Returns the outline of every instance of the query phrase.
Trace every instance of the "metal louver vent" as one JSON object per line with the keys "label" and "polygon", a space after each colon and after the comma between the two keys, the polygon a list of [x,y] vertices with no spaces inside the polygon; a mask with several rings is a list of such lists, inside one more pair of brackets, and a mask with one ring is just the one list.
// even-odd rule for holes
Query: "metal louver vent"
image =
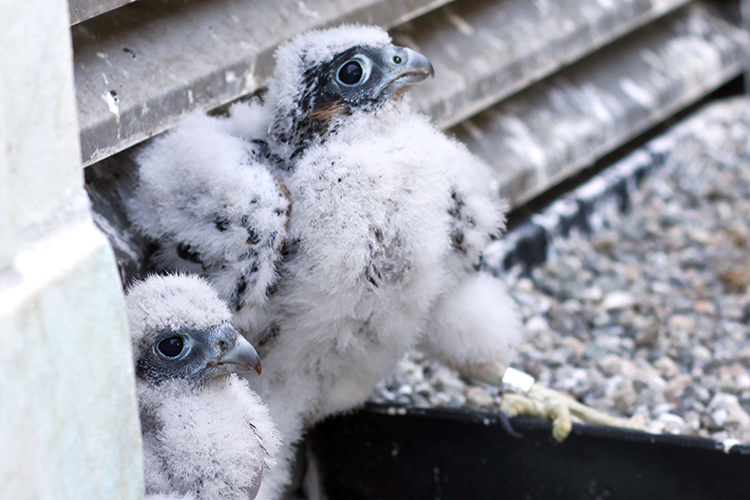
{"label": "metal louver vent", "polygon": [[[749,55],[750,39],[742,29],[726,20],[712,3],[686,0],[623,0],[610,3],[596,0],[508,0],[451,2],[444,0],[359,0],[344,2],[281,0],[277,2],[226,0],[111,0],[107,2],[71,1],[77,94],[84,166],[98,163],[89,176],[89,191],[110,238],[127,247],[124,223],[116,217],[116,200],[108,200],[103,179],[118,159],[102,161],[179,123],[188,113],[215,108],[258,90],[273,67],[272,54],[279,43],[302,31],[348,22],[373,23],[388,27],[397,43],[419,49],[435,64],[437,78],[412,90],[413,102],[444,129],[458,137],[496,169],[504,194],[515,207],[572,175],[741,74]],[[114,9],[102,13],[97,7]]]}

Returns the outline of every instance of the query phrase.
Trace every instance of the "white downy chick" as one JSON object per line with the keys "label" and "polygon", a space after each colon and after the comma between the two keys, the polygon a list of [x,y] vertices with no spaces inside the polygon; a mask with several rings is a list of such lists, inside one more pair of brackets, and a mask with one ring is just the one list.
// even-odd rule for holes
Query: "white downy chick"
{"label": "white downy chick", "polygon": [[499,380],[520,341],[521,323],[513,301],[498,278],[478,271],[484,245],[503,228],[505,205],[495,197],[497,189],[488,166],[438,130],[425,117],[412,109],[403,95],[409,84],[419,82],[433,72],[427,59],[412,50],[393,46],[387,34],[377,27],[345,27],[302,34],[276,51],[276,65],[265,101],[273,117],[267,142],[274,157],[283,159],[284,177],[294,203],[287,236],[288,251],[276,294],[270,299],[268,323],[264,327],[242,332],[258,346],[264,360],[264,377],[250,381],[272,411],[286,442],[272,480],[263,483],[259,499],[277,499],[289,471],[282,464],[293,457],[293,446],[307,426],[328,415],[352,409],[365,401],[379,380],[390,374],[406,351],[418,345],[447,364],[473,375]]}
{"label": "white downy chick", "polygon": [[244,318],[243,325],[250,329],[256,316],[262,314],[267,295],[275,286],[290,205],[286,188],[280,178],[275,177],[261,158],[262,145],[243,139],[240,134],[261,134],[263,129],[253,130],[266,122],[261,106],[243,105],[234,121],[243,126],[241,132],[225,119],[194,115],[178,127],[148,145],[134,158],[139,167],[137,184],[132,198],[126,201],[129,219],[150,243],[149,267],[154,271],[177,271],[195,273],[207,278],[236,314]]}
{"label": "white downy chick", "polygon": [[231,313],[206,281],[197,276],[152,276],[130,288],[126,300],[136,373],[136,383],[143,436],[146,495],[149,500],[252,500],[256,496],[266,469],[274,465],[275,456],[281,444],[280,437],[267,408],[261,400],[235,372],[260,371],[260,361],[256,351],[230,324]]}

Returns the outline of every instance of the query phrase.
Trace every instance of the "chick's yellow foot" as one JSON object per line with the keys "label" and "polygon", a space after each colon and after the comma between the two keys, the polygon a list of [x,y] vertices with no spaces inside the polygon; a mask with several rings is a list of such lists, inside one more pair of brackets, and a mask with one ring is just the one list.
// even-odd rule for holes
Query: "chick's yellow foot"
{"label": "chick's yellow foot", "polygon": [[571,431],[573,415],[585,422],[594,424],[635,429],[643,429],[643,423],[637,416],[630,419],[619,418],[589,407],[562,393],[535,383],[524,394],[508,393],[503,395],[500,409],[510,418],[517,416],[531,416],[552,419],[552,435],[559,443],[566,439]]}
{"label": "chick's yellow foot", "polygon": [[619,418],[589,407],[558,391],[540,385],[528,374],[513,368],[504,368],[500,362],[488,363],[463,366],[459,369],[463,375],[489,384],[503,387],[506,391],[501,400],[500,409],[505,415],[501,420],[511,435],[517,435],[507,419],[517,416],[529,416],[552,419],[553,437],[560,442],[566,439],[572,428],[572,415],[586,423],[642,430],[645,426],[639,416],[629,419]]}

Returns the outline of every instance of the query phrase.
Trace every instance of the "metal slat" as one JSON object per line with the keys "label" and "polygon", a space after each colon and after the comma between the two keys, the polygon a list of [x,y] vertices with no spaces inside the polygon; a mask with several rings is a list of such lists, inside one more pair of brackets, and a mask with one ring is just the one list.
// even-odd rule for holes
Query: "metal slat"
{"label": "metal slat", "polygon": [[387,26],[402,22],[444,4],[450,0],[355,0],[308,4],[297,0],[282,0],[275,2],[245,2],[238,0],[196,0],[170,1],[141,0],[72,27],[83,163],[87,165],[120,151],[176,124],[186,113],[216,107],[257,89],[273,67],[272,54],[279,43],[301,31],[347,22],[373,23]]}
{"label": "metal slat", "polygon": [[748,56],[748,35],[710,13],[706,7],[698,3],[681,10],[632,35],[458,126],[451,131],[473,151],[491,164],[500,175],[503,195],[518,205],[562,180],[703,96],[741,73]]}
{"label": "metal slat", "polygon": [[414,89],[413,94],[417,105],[434,119],[441,128],[447,128],[468,118],[588,54],[667,13],[687,4],[688,0],[624,0],[613,2],[590,0],[510,0],[491,2],[472,0],[449,5],[393,31],[394,38],[419,49],[431,60],[436,69],[437,78]]}
{"label": "metal slat", "polygon": [[[599,11],[586,3],[575,5],[587,14],[579,24],[560,21],[559,12],[546,12],[546,16],[520,16],[530,7],[518,0],[503,0],[484,5],[478,2],[454,4],[393,30],[397,38],[410,33],[410,41],[434,60],[439,76],[420,95],[420,84],[413,92],[419,105],[449,123],[497,98],[511,97],[449,130],[497,169],[504,195],[516,206],[591,163],[740,73],[748,54],[748,36],[712,14],[698,1],[671,13],[683,0],[603,2]],[[110,22],[93,31],[96,19],[78,26],[79,47],[95,56],[76,60],[97,63],[96,70],[88,68],[78,97],[87,92],[93,118],[82,119],[84,138],[90,141],[87,163],[107,156],[177,123],[186,112],[213,107],[254,89],[273,66],[272,53],[278,41],[301,30],[299,4],[288,1],[284,12],[256,9],[253,31],[235,27],[250,18],[232,17],[226,9],[245,7],[229,0],[216,0],[205,13],[195,0],[185,0],[186,8],[175,11],[166,4],[140,17],[135,14],[150,4],[147,0],[116,10],[118,24]],[[141,245],[132,235],[116,195],[118,184],[126,184],[132,169],[125,152],[87,169],[88,185],[98,223],[112,241],[126,276],[137,275],[141,265]],[[331,9],[309,24],[319,26],[358,18],[383,23],[386,16],[396,23],[438,4],[426,2],[395,6],[385,1],[348,6],[346,14]],[[107,108],[107,88],[119,92],[119,122]],[[509,33],[493,34],[490,26],[504,15]],[[561,69],[562,64],[595,49],[595,53]],[[567,0],[558,0],[552,7],[575,6]],[[96,126],[110,134],[103,143]],[[508,41],[508,46],[493,46],[497,38]],[[186,32],[196,34],[187,40],[176,35]],[[637,31],[622,37],[623,32],[645,24]],[[217,3],[223,8],[219,13],[212,13]],[[522,43],[524,33],[530,37],[527,45]],[[556,20],[563,28],[553,30]]]}
{"label": "metal slat", "polygon": [[70,24],[74,25],[94,17],[116,9],[120,7],[137,0],[69,0],[69,6]]}

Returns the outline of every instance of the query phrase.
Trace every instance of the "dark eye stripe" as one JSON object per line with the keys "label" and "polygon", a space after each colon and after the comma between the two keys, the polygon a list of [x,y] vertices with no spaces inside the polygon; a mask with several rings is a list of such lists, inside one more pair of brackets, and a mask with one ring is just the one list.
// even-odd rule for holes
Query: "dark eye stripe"
{"label": "dark eye stripe", "polygon": [[360,63],[356,61],[349,61],[340,68],[338,75],[339,80],[343,83],[347,85],[354,85],[360,82],[363,74],[363,69]]}
{"label": "dark eye stripe", "polygon": [[159,352],[165,356],[170,357],[175,357],[179,355],[182,351],[184,346],[184,342],[182,337],[176,336],[178,337],[171,337],[163,340],[158,344],[157,348]]}

